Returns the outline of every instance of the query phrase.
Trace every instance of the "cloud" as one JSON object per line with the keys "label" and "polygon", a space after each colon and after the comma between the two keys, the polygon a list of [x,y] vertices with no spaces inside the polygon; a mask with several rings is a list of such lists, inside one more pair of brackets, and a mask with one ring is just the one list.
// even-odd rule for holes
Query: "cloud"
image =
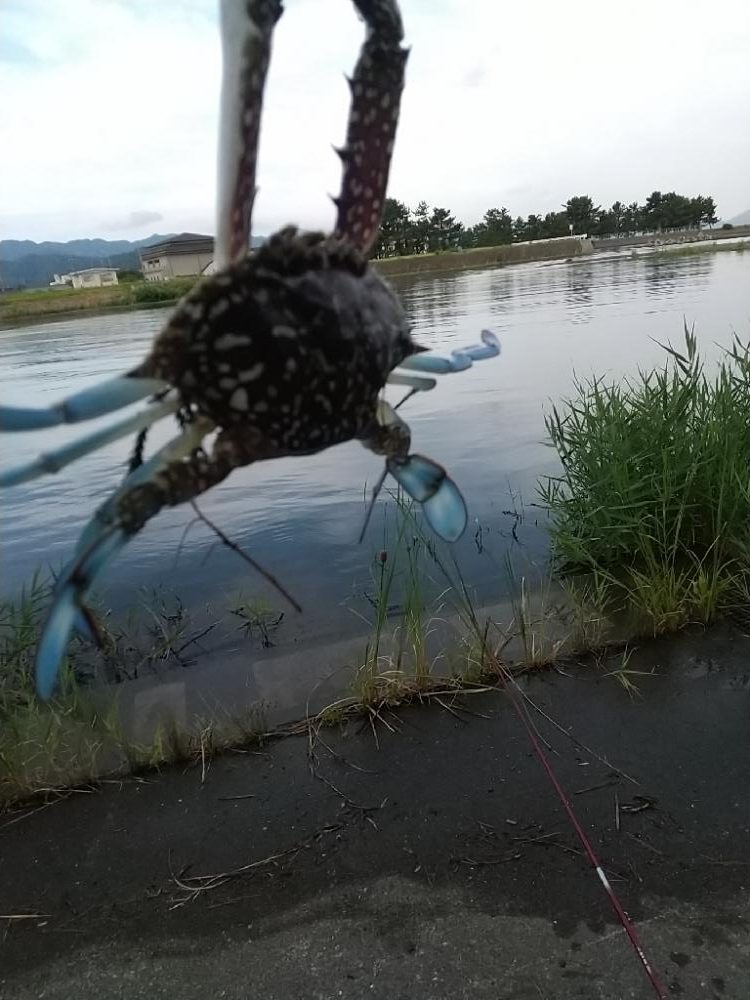
{"label": "cloud", "polygon": [[107,231],[116,231],[139,228],[143,227],[149,224],[163,221],[164,217],[162,213],[148,210],[131,211],[127,217],[106,223],[104,227]]}
{"label": "cloud", "polygon": [[[557,209],[571,194],[590,193],[597,203],[643,200],[653,188],[715,195],[720,214],[728,218],[749,207],[750,131],[746,128],[750,94],[750,18],[740,0],[712,0],[710,20],[698,0],[629,0],[628,6],[584,0],[570,6],[547,0],[501,5],[495,0],[405,0],[402,4],[410,55],[389,193],[413,206],[421,199],[448,207],[467,225],[477,221],[488,207],[506,205],[514,216]],[[0,91],[14,96],[0,115],[0,147],[3,157],[0,208],[4,236],[64,239],[103,231],[102,220],[113,219],[120,232],[150,225],[128,206],[160,205],[160,229],[213,232],[220,67],[216,0],[65,0],[1,0],[4,30],[14,43],[13,59],[0,63]],[[331,227],[334,215],[327,196],[340,186],[340,165],[330,147],[344,139],[349,94],[342,75],[351,71],[363,37],[363,26],[345,0],[290,1],[277,29],[263,112],[254,231],[265,234],[290,221],[306,227]],[[666,60],[653,55],[664,37],[675,52],[697,53],[696,58]]]}
{"label": "cloud", "polygon": [[465,73],[463,80],[464,84],[467,88],[474,88],[479,86],[485,81],[487,74],[486,68],[482,66],[476,66]]}
{"label": "cloud", "polygon": [[5,39],[0,50],[0,62],[11,64],[28,65],[42,65],[42,60],[33,51],[31,47],[24,44],[20,41],[10,37]]}

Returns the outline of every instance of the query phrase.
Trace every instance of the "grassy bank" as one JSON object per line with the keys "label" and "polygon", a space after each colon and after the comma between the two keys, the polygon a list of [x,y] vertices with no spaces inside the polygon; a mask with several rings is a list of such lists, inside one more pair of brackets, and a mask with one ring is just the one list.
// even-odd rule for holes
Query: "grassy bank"
{"label": "grassy bank", "polygon": [[[79,637],[71,641],[59,696],[49,705],[40,705],[33,692],[33,657],[51,594],[47,584],[34,581],[19,600],[0,605],[0,810],[38,794],[177,761],[206,761],[213,753],[336,723],[347,717],[361,716],[376,724],[391,707],[413,701],[433,701],[505,682],[509,674],[545,666],[562,656],[597,645],[604,648],[604,630],[583,605],[561,612],[558,593],[530,596],[521,580],[516,602],[501,609],[479,611],[459,570],[429,533],[424,534],[419,514],[396,498],[397,524],[388,549],[374,555],[367,595],[372,611],[363,618],[363,638],[347,644],[346,661],[332,663],[339,695],[328,705],[320,701],[307,719],[293,719],[269,730],[261,704],[245,712],[233,709],[189,717],[182,725],[160,723],[148,738],[136,744],[120,724],[115,680],[129,680],[170,665],[183,670],[187,665],[179,654],[206,633],[205,623],[194,621],[178,600],[169,602],[149,594],[143,622],[133,613],[126,622],[115,622],[105,609],[95,609],[105,642],[101,651]],[[278,617],[268,605],[238,597],[215,615],[217,631],[233,629],[233,647],[276,628]],[[313,695],[315,683],[301,681],[302,697]],[[89,686],[93,677],[109,678],[110,686]]]}
{"label": "grassy bank", "polygon": [[727,243],[697,242],[686,245],[676,245],[654,248],[656,253],[672,257],[685,257],[700,256],[713,253],[736,253],[743,254],[750,246],[748,241],[743,242]]}
{"label": "grassy bank", "polygon": [[565,578],[586,589],[601,607],[629,615],[634,627],[657,634],[696,621],[708,623],[724,610],[748,606],[750,589],[750,351],[738,341],[710,376],[706,371],[693,334],[686,330],[684,349],[666,348],[666,365],[615,385],[596,380],[577,383],[574,397],[552,412],[546,427],[563,465],[562,477],[548,481],[541,493],[552,514],[551,538],[556,569]]}
{"label": "grassy bank", "polygon": [[[746,613],[750,599],[750,348],[739,342],[708,372],[699,354],[695,335],[686,329],[684,348],[665,348],[665,365],[619,383],[577,382],[573,397],[554,409],[547,422],[548,437],[560,456],[563,474],[544,483],[541,494],[550,512],[553,568],[566,590],[530,594],[523,580],[517,581],[515,604],[504,612],[480,610],[450,551],[423,530],[418,510],[395,495],[396,524],[371,564],[370,614],[363,619],[366,637],[339,676],[349,684],[334,701],[313,716],[269,731],[257,711],[206,718],[192,717],[181,727],[160,726],[145,745],[134,745],[119,724],[114,687],[91,691],[73,680],[95,668],[111,680],[138,676],[128,664],[144,667],[174,657],[203,632],[180,606],[177,613],[150,599],[149,628],[113,624],[107,614],[104,649],[98,652],[78,638],[72,642],[60,696],[51,706],[39,706],[33,692],[32,661],[49,592],[43,585],[32,585],[20,601],[0,607],[0,807],[45,790],[178,760],[206,761],[212,753],[293,732],[311,731],[354,714],[380,724],[390,707],[410,701],[433,700],[506,682],[516,672],[543,667],[573,654],[623,647],[620,665],[609,674],[631,694],[637,681],[629,667],[628,638],[671,631],[692,622],[709,623],[724,612]],[[230,610],[247,634],[276,627],[276,618],[256,603],[237,600]]]}
{"label": "grassy bank", "polygon": [[186,278],[160,283],[132,282],[104,288],[80,289],[66,288],[31,289],[0,294],[0,326],[8,327],[17,323],[42,318],[62,317],[70,315],[142,308],[173,304],[192,287],[196,279]]}

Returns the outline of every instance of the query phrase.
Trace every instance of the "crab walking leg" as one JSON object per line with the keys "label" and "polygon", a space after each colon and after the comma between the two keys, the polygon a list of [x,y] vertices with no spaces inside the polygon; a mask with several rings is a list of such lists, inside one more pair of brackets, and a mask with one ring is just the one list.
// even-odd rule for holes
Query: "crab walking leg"
{"label": "crab walking leg", "polygon": [[355,6],[367,24],[367,35],[350,83],[352,97],[345,145],[338,152],[344,167],[340,196],[334,200],[337,206],[336,234],[347,238],[366,255],[371,251],[380,228],[397,125],[408,50],[402,49],[403,29],[396,0],[354,0]]}
{"label": "crab walking leg", "polygon": [[213,422],[206,418],[200,418],[185,428],[183,432],[172,439],[155,452],[153,456],[129,474],[120,487],[95,513],[90,521],[83,530],[76,547],[76,558],[93,545],[111,526],[116,519],[118,505],[124,496],[136,486],[150,481],[161,471],[171,464],[185,459],[201,446],[203,439],[215,428]]}
{"label": "crab walking leg", "polygon": [[73,424],[110,413],[168,388],[167,384],[160,379],[136,377],[126,374],[81,391],[50,407],[37,409],[0,406],[0,431],[14,431],[37,430],[65,424]]}
{"label": "crab walking leg", "polygon": [[[139,475],[147,468],[143,465],[127,480],[125,486],[98,512],[99,524],[58,582],[53,604],[38,646],[35,668],[37,691],[40,698],[47,701],[54,693],[60,668],[71,633],[78,620],[87,594],[106,565],[147,522],[166,506],[177,506],[202,494],[226,478],[234,469],[260,459],[273,457],[267,449],[254,450],[254,436],[236,431],[220,432],[210,456],[196,451],[191,427],[181,438],[191,438],[192,452],[187,459],[178,459],[150,468],[150,477]],[[173,456],[188,447],[178,438],[169,444]]]}
{"label": "crab walking leg", "polygon": [[76,627],[83,631],[86,613],[82,605],[87,592],[104,566],[126,543],[128,535],[121,529],[112,526],[95,546],[80,556],[69,571],[59,581],[52,607],[44,625],[37,649],[35,663],[35,677],[37,694],[41,700],[48,701],[54,692],[59,672],[72,631]]}
{"label": "crab walking leg", "polygon": [[427,353],[420,353],[412,355],[402,361],[398,367],[435,374],[445,374],[463,371],[472,366],[474,361],[484,360],[498,356],[501,351],[500,343],[495,335],[489,330],[483,330],[482,335],[482,344],[454,350],[449,358]]}
{"label": "crab walking leg", "polygon": [[433,374],[445,374],[459,372],[472,367],[472,359],[461,352],[454,351],[450,357],[428,354],[419,354],[408,357],[401,362],[399,367],[411,370],[426,372]]}
{"label": "crab walking leg", "polygon": [[18,485],[46,474],[56,473],[85,455],[117,440],[148,427],[164,417],[175,412],[180,406],[179,400],[175,399],[155,405],[117,423],[78,439],[53,451],[41,454],[31,462],[0,474],[0,489]]}
{"label": "crab walking leg", "polygon": [[[211,421],[203,418],[192,425],[157,451],[152,458],[130,473],[121,487],[97,511],[82,532],[76,547],[74,560],[65,570],[61,579],[56,586],[56,593],[79,558],[107,534],[116,518],[116,504],[129,488],[138,483],[146,481],[171,462],[176,461],[189,455],[200,446],[204,437],[215,427]],[[82,637],[97,642],[97,631],[92,613],[80,602],[72,626]]]}
{"label": "crab walking leg", "polygon": [[434,389],[438,383],[436,379],[420,375],[410,375],[399,372],[392,372],[387,379],[388,384],[391,384],[410,387],[414,391],[428,391]]}
{"label": "crab walking leg", "polygon": [[270,57],[272,31],[283,10],[280,0],[220,0],[220,26],[223,60],[220,108],[220,125],[218,155],[218,182],[216,264],[219,269],[245,254],[250,242],[252,211],[256,190],[256,165],[263,94]]}
{"label": "crab walking leg", "polygon": [[474,361],[488,359],[499,356],[501,352],[501,345],[499,339],[491,330],[486,329],[481,332],[482,344],[474,345],[464,348],[459,348],[457,353],[468,356]]}

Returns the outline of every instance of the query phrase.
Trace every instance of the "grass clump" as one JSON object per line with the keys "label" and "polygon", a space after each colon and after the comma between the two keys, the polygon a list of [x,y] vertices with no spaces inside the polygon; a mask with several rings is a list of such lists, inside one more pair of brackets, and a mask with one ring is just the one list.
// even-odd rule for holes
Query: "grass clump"
{"label": "grass clump", "polygon": [[546,427],[563,467],[562,475],[541,485],[541,494],[551,513],[551,539],[555,567],[560,576],[588,580],[603,604],[628,613],[655,634],[695,621],[708,622],[725,606],[746,601],[748,590],[748,532],[750,524],[750,347],[737,341],[711,376],[707,375],[694,333],[686,328],[684,351],[667,346],[666,365],[615,385],[598,379],[576,382],[576,396],[546,419]]}
{"label": "grass clump", "polygon": [[197,279],[193,277],[183,277],[160,282],[144,282],[132,286],[131,295],[131,301],[137,304],[145,304],[176,301],[189,291],[196,283]]}
{"label": "grass clump", "polygon": [[116,755],[117,739],[114,712],[95,705],[75,682],[72,662],[68,659],[61,670],[59,694],[50,705],[41,704],[34,693],[33,660],[49,595],[49,585],[36,576],[16,600],[0,602],[0,808],[36,792],[90,781]]}
{"label": "grass clump", "polygon": [[[218,622],[198,627],[197,632],[180,600],[167,601],[156,592],[150,595],[147,618],[141,623],[134,618],[124,630],[112,631],[102,613],[96,615],[104,649],[98,651],[84,639],[73,639],[61,670],[59,688],[53,700],[43,705],[36,696],[33,672],[34,657],[51,596],[52,582],[38,573],[16,598],[0,601],[0,812],[34,796],[57,795],[68,787],[93,784],[106,775],[121,775],[180,761],[200,761],[205,773],[210,757],[225,749],[257,744],[265,734],[266,725],[259,707],[238,713],[216,711],[210,721],[195,716],[182,726],[165,718],[141,743],[135,742],[122,726],[114,684],[139,676],[143,668],[170,659],[184,666],[188,661],[183,658]],[[240,604],[245,632],[259,620],[267,631],[279,623],[264,609],[250,619],[251,601]],[[101,673],[105,659],[109,663],[110,674]],[[86,684],[98,678],[99,684]],[[100,683],[109,678],[110,686]]]}

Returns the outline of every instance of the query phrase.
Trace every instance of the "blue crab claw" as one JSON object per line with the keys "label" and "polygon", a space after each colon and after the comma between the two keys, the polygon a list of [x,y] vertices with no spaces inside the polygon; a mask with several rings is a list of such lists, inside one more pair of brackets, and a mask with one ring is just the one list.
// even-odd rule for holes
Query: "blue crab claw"
{"label": "blue crab claw", "polygon": [[467,509],[462,495],[443,467],[422,455],[414,454],[402,459],[388,459],[387,469],[409,496],[421,504],[425,517],[435,533],[447,542],[455,542],[462,536],[467,524]]}
{"label": "blue crab claw", "polygon": [[167,388],[166,384],[158,379],[134,377],[123,375],[81,391],[51,407],[35,409],[0,406],[0,431],[21,431],[42,429],[65,424],[73,424],[107,414]]}
{"label": "blue crab claw", "polygon": [[42,701],[48,701],[55,691],[60,668],[73,629],[82,631],[87,635],[93,634],[93,627],[83,602],[87,593],[106,564],[125,544],[128,538],[126,532],[120,528],[113,528],[104,534],[69,566],[58,582],[52,608],[43,629],[36,655],[35,674],[37,694]]}
{"label": "blue crab claw", "polygon": [[490,330],[483,330],[482,335],[482,344],[454,350],[449,358],[427,353],[420,353],[410,356],[400,363],[399,367],[417,371],[421,371],[436,374],[445,374],[463,371],[472,366],[473,362],[498,356],[500,352],[500,344],[496,336]]}

